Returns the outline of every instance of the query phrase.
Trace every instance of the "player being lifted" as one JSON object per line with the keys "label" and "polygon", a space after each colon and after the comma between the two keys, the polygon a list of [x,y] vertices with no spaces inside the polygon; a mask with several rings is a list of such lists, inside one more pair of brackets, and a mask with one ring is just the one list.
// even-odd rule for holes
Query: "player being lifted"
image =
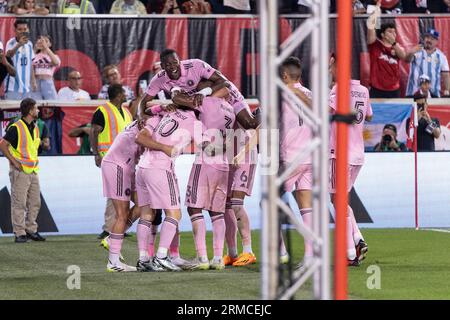
{"label": "player being lifted", "polygon": [[[280,135],[280,151],[281,168],[287,168],[294,160],[299,153],[307,147],[311,140],[312,134],[311,128],[305,123],[302,118],[294,109],[301,111],[301,108],[291,99],[285,94],[283,98],[281,119],[282,123]],[[295,169],[284,183],[284,192],[293,192],[293,195],[298,205],[304,224],[311,229],[312,225],[312,188],[313,180],[311,155],[297,164]],[[300,59],[296,57],[288,57],[282,64],[280,68],[280,76],[282,80],[287,86],[306,106],[310,108],[312,96],[311,91],[301,85],[301,73],[302,71]],[[313,250],[311,241],[305,239],[305,254],[302,264],[307,264],[309,259],[313,254]],[[280,253],[283,260],[283,245]]]}
{"label": "player being lifted", "polygon": [[[260,121],[250,113],[250,109],[238,89],[219,72],[201,60],[195,59],[180,61],[176,52],[170,49],[165,49],[160,56],[162,70],[153,78],[141,103],[141,108],[145,109],[148,103],[162,90],[170,94],[173,87],[178,87],[190,95],[194,95],[194,105],[198,106],[203,96],[207,96],[225,86],[229,86],[230,92],[228,101],[233,107],[236,120],[243,129],[256,129]],[[251,249],[250,225],[248,217],[243,205],[245,194],[250,196],[254,178],[256,164],[255,147],[250,157],[246,157],[246,161],[230,171],[228,202],[226,211],[227,233],[227,241],[229,253],[225,258],[226,265],[236,262],[237,258],[236,239],[237,219],[244,246],[244,254],[238,263],[242,265],[256,261]],[[198,94],[197,87],[202,78],[211,81],[211,85],[202,91],[203,95]],[[242,136],[238,137],[238,141],[245,141],[245,134],[241,129]]]}
{"label": "player being lifted", "polygon": [[[353,124],[348,126],[348,134],[349,138],[348,149],[348,192],[350,192],[362,167],[364,160],[364,144],[363,133],[364,121],[371,121],[373,113],[369,97],[368,89],[360,84],[360,81],[355,80],[351,80],[350,85],[350,104],[352,112],[356,114],[356,119]],[[358,266],[362,260],[366,257],[368,247],[357,225],[352,208],[348,205],[347,220],[347,246],[348,264],[352,266]],[[330,130],[330,191],[333,204],[334,202],[334,195],[336,192],[336,139],[337,127],[336,122],[332,122]],[[337,87],[335,84],[330,93],[329,101],[330,113],[335,115],[337,108]],[[332,53],[330,61],[330,71],[333,82],[336,82],[336,56]]]}

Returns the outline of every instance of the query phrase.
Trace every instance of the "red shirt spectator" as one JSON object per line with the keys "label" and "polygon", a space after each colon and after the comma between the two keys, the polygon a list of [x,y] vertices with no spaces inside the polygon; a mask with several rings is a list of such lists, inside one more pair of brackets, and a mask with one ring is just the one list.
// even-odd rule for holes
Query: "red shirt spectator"
{"label": "red shirt spectator", "polygon": [[377,39],[376,41],[368,46],[370,57],[370,77],[371,87],[385,91],[392,91],[400,89],[400,76],[399,59],[396,55],[392,46],[386,47],[388,46],[383,45],[381,41]]}

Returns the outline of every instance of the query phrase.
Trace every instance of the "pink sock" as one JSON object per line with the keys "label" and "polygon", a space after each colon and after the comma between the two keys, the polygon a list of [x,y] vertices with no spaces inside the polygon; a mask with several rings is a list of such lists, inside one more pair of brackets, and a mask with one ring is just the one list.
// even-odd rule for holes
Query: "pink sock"
{"label": "pink sock", "polygon": [[232,207],[237,221],[238,227],[241,237],[243,248],[243,252],[252,253],[251,242],[251,235],[250,224],[248,216],[243,204],[243,200],[238,198],[232,198],[231,201]]}
{"label": "pink sock", "polygon": [[222,257],[223,253],[224,242],[225,236],[225,226],[224,215],[220,214],[215,216],[211,217],[212,223],[213,235],[213,239],[214,257]]}
{"label": "pink sock", "polygon": [[[312,227],[312,208],[303,208],[305,209],[300,209],[300,213],[302,217],[304,225],[311,229]],[[312,241],[304,239],[305,251],[305,257],[309,257],[313,256],[313,250]]]}
{"label": "pink sock", "polygon": [[197,253],[198,257],[207,256],[206,241],[206,226],[202,212],[197,214],[195,214],[190,217],[193,229],[194,240],[196,248]]}
{"label": "pink sock", "polygon": [[352,230],[352,220],[350,216],[348,214],[347,219],[347,256],[349,260],[354,260],[356,257],[356,251],[353,239]]}
{"label": "pink sock", "polygon": [[162,225],[160,235],[160,240],[157,255],[158,258],[164,258],[167,256],[168,248],[169,248],[176,233],[178,226],[178,221],[175,219],[170,217],[166,217],[163,222]]}
{"label": "pink sock", "polygon": [[109,259],[110,263],[114,265],[118,263],[119,261],[120,253],[124,236],[124,234],[120,234],[110,233],[109,244]]}
{"label": "pink sock", "polygon": [[149,241],[150,234],[151,222],[147,220],[141,219],[140,219],[137,226],[137,238],[138,242],[139,256],[141,261],[146,261],[149,259],[147,250]]}
{"label": "pink sock", "polygon": [[349,205],[348,207],[348,214],[350,215],[352,223],[352,233],[355,246],[356,245],[358,244],[360,240],[364,240],[364,239],[357,224],[352,208]]}
{"label": "pink sock", "polygon": [[179,254],[180,238],[179,229],[177,228],[175,236],[174,236],[171,244],[169,250],[170,252],[170,256],[173,258],[178,257],[181,255]]}
{"label": "pink sock", "polygon": [[149,238],[149,242],[148,251],[149,257],[153,257],[155,252],[156,237],[158,232],[158,225],[154,225],[152,224],[151,230]]}
{"label": "pink sock", "polygon": [[227,203],[227,208],[226,208],[224,216],[226,228],[225,234],[226,244],[227,242],[228,255],[232,256],[233,257],[237,257],[237,222],[236,217],[234,213],[234,210],[231,209],[231,204]]}

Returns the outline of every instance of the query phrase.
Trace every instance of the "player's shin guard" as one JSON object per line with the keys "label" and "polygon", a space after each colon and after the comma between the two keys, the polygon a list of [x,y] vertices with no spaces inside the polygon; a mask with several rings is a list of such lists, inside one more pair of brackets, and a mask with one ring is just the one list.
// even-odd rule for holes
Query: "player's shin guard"
{"label": "player's shin guard", "polygon": [[117,265],[120,261],[120,253],[124,236],[123,232],[122,234],[111,233],[110,235],[109,242],[109,260],[112,265]]}
{"label": "player's shin guard", "polygon": [[194,240],[198,257],[203,257],[207,256],[206,241],[206,226],[204,218],[202,213],[197,213],[199,214],[195,214],[190,217],[193,229]]}
{"label": "player's shin guard", "polygon": [[251,240],[251,235],[250,224],[248,216],[243,204],[243,199],[233,198],[231,201],[232,208],[235,214],[238,226],[239,231],[241,236],[243,248],[243,253],[252,253]]}
{"label": "player's shin guard", "polygon": [[[302,217],[304,225],[311,229],[312,231],[312,208],[303,208],[305,209],[300,209],[300,213]],[[313,241],[304,239],[305,251],[305,257],[309,257],[313,256],[313,249],[312,242]]]}
{"label": "player's shin guard", "polygon": [[159,247],[157,253],[157,257],[159,258],[163,258],[167,257],[168,249],[170,246],[177,231],[178,227],[178,221],[174,218],[170,217],[166,217],[163,222],[162,225],[160,234],[160,238]]}
{"label": "player's shin guard", "polygon": [[223,252],[224,243],[225,235],[225,224],[224,217],[223,213],[215,216],[211,217],[212,223],[213,235],[213,239],[214,257],[218,257],[222,258]]}
{"label": "player's shin guard", "polygon": [[151,221],[146,220],[141,218],[138,223],[137,228],[137,235],[139,254],[139,259],[142,261],[148,261],[149,259],[148,253],[147,249],[148,249],[150,235]]}
{"label": "player's shin guard", "polygon": [[227,202],[224,216],[226,228],[225,234],[225,238],[227,245],[228,254],[232,257],[237,257],[237,229],[238,229],[236,217],[231,207],[231,202]]}

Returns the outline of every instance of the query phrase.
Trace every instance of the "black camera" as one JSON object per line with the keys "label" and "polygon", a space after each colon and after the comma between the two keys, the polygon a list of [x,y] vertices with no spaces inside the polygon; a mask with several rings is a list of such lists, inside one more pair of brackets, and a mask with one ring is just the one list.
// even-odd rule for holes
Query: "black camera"
{"label": "black camera", "polygon": [[425,132],[431,135],[433,135],[433,133],[434,129],[435,129],[439,126],[434,122],[430,122],[425,129]]}
{"label": "black camera", "polygon": [[389,144],[392,140],[392,136],[390,135],[384,135],[383,138],[383,142],[387,144]]}

